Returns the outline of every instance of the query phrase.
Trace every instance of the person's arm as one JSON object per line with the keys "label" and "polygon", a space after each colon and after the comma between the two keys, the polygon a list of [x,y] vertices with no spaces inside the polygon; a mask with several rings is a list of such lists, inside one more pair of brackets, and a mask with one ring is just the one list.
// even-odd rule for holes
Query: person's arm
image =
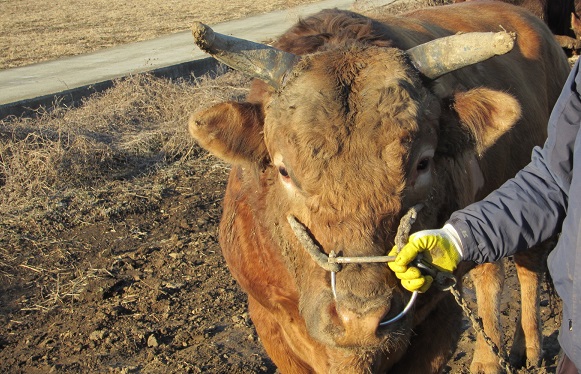
{"label": "person's arm", "polygon": [[581,75],[578,62],[573,69],[553,110],[548,125],[548,137],[543,148],[537,147],[533,150],[532,161],[514,177],[481,201],[473,204],[453,214],[448,222],[456,229],[462,243],[462,256],[464,260],[472,260],[478,263],[495,261],[537,244],[559,232],[567,209],[570,182],[572,176],[574,144],[581,121]]}

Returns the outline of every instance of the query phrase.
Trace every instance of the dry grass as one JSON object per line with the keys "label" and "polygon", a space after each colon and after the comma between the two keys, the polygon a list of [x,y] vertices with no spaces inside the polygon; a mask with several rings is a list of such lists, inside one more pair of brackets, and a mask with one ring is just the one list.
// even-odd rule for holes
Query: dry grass
{"label": "dry grass", "polygon": [[156,168],[162,163],[170,163],[192,156],[194,143],[187,131],[187,118],[194,111],[213,102],[242,97],[247,91],[243,84],[247,80],[237,73],[229,73],[214,80],[204,77],[194,82],[183,81],[177,82],[146,75],[139,75],[116,81],[115,86],[84,101],[77,110],[61,106],[49,113],[40,112],[37,118],[11,118],[0,121],[0,211],[7,213],[11,211],[10,207],[22,207],[23,201],[43,200],[47,204],[46,196],[55,196],[66,189],[102,186],[103,180],[120,180],[135,177],[135,173],[143,173]]}
{"label": "dry grass", "polygon": [[0,7],[2,14],[0,18],[0,69],[15,67],[48,60],[95,51],[104,48],[126,43],[150,39],[163,35],[188,30],[193,20],[201,20],[210,24],[242,17],[286,8],[305,3],[315,2],[317,0],[220,1],[198,0],[169,0],[165,1],[145,0],[112,1],[104,0],[60,0],[48,1],[26,0],[0,0]]}
{"label": "dry grass", "polygon": [[[187,121],[190,114],[204,106],[230,99],[238,99],[247,93],[247,79],[233,71],[215,79],[203,78],[193,81],[174,82],[146,75],[140,75],[117,81],[114,87],[87,100],[78,108],[72,109],[61,107],[50,113],[40,113],[37,118],[13,118],[0,121],[0,228],[6,235],[0,238],[0,276],[10,274],[5,270],[15,266],[27,266],[33,272],[45,252],[55,253],[54,246],[63,257],[67,256],[67,243],[51,243],[56,233],[78,226],[115,218],[128,213],[154,209],[161,200],[165,186],[171,181],[172,174],[195,167],[199,162],[211,162],[193,141],[187,132]],[[30,263],[15,254],[21,242],[26,242],[37,249],[37,253],[28,254]],[[48,274],[48,269],[38,271]]]}

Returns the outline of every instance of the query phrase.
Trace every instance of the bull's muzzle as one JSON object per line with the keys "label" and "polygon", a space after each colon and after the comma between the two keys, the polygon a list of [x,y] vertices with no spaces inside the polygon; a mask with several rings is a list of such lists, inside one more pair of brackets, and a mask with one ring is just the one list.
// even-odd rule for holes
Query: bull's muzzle
{"label": "bull's muzzle", "polygon": [[[394,261],[396,256],[375,256],[353,257],[345,257],[339,256],[332,250],[328,256],[319,247],[310,237],[305,226],[300,223],[293,215],[288,215],[287,219],[298,240],[316,263],[325,270],[331,272],[331,287],[334,299],[337,303],[336,279],[336,275],[341,269],[341,264],[358,263],[377,263]],[[417,216],[417,212],[422,209],[423,205],[419,204],[410,209],[401,220],[396,237],[396,245],[399,249],[406,243],[411,227]],[[404,317],[413,307],[418,295],[418,291],[414,291],[407,304],[400,313],[388,320],[379,322],[379,326],[383,327],[398,321]]]}

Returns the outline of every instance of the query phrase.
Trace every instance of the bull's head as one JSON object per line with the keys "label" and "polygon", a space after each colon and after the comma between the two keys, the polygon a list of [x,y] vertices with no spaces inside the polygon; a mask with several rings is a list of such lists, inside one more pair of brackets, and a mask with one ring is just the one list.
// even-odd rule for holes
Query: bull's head
{"label": "bull's head", "polygon": [[[329,285],[329,274],[306,253],[287,221],[290,215],[307,228],[312,240],[327,254],[333,251],[341,256],[384,256],[393,245],[400,217],[412,206],[425,202],[426,207],[418,222],[420,226],[433,226],[442,223],[438,211],[443,203],[450,176],[439,175],[438,162],[452,164],[451,157],[482,152],[519,118],[518,105],[510,95],[483,88],[456,95],[452,105],[434,93],[425,83],[451,71],[510,50],[513,38],[504,33],[478,35],[476,46],[468,43],[464,34],[418,46],[407,51],[356,43],[316,53],[299,56],[270,47],[216,34],[204,25],[196,24],[193,30],[199,47],[232,67],[253,75],[271,86],[254,85],[252,95],[256,100],[244,103],[230,102],[219,104],[192,117],[189,130],[200,144],[219,157],[239,167],[236,171],[248,192],[257,195],[254,217],[275,243],[299,292],[299,308],[311,336],[326,344],[342,347],[376,346],[389,340],[393,345],[402,344],[409,338],[409,320],[380,329],[379,322],[398,314],[410,298],[385,264],[344,265],[336,276],[336,296]],[[459,140],[452,146],[438,139],[442,132]],[[450,53],[455,49],[468,53]]]}

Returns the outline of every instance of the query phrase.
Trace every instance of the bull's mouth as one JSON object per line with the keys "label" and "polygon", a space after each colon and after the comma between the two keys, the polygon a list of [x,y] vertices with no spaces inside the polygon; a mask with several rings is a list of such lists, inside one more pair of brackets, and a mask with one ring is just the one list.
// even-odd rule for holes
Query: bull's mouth
{"label": "bull's mouth", "polygon": [[[395,260],[395,256],[340,257],[333,251],[328,255],[318,247],[310,237],[305,227],[292,215],[288,215],[287,219],[298,240],[316,263],[325,270],[329,271],[331,275],[331,288],[334,300],[337,302],[336,280],[336,273],[341,270],[341,264],[358,263],[372,263],[389,262]],[[396,244],[400,249],[406,241],[410,229],[417,216],[417,212],[422,209],[423,205],[419,204],[411,208],[402,219],[398,231],[396,238]],[[388,316],[379,322],[379,328],[382,328],[401,320],[413,308],[419,292],[414,291],[407,303],[400,312],[393,316]]]}
{"label": "bull's mouth", "polygon": [[387,296],[382,301],[379,297],[370,300],[362,305],[362,309],[352,308],[355,306],[354,301],[350,296],[339,292],[339,299],[333,300],[333,296],[328,292],[325,297],[328,306],[317,310],[311,306],[322,304],[310,302],[308,310],[303,310],[305,319],[309,327],[309,333],[316,339],[331,346],[344,349],[394,349],[405,344],[411,333],[413,317],[408,311],[414,304],[416,296],[412,294],[396,293]]}
{"label": "bull's mouth", "polygon": [[[394,316],[385,315],[385,319],[379,322],[379,327],[385,327],[402,319],[411,310],[412,310],[418,295],[418,291],[414,291],[411,296],[407,303],[399,313]],[[336,272],[331,270],[331,287],[333,295],[335,301],[337,300],[336,283]],[[377,261],[366,261],[369,262],[386,262],[385,258],[391,259],[392,256],[376,256]],[[356,262],[352,259],[361,259],[362,257],[344,257],[340,258],[349,261],[344,261],[344,263],[351,262]],[[338,259],[337,256],[333,258]],[[370,257],[369,259],[374,259]]]}

